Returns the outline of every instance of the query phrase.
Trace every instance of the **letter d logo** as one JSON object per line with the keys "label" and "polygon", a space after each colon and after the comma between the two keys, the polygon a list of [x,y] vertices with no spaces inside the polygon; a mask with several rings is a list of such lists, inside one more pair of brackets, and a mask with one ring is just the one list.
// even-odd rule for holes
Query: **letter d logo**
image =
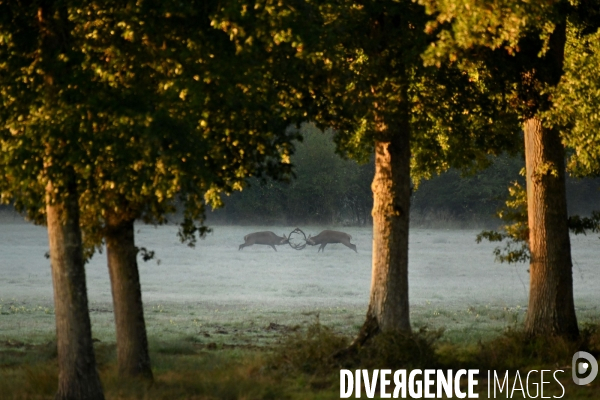
{"label": "letter d logo", "polygon": [[[598,373],[598,363],[594,357],[589,353],[583,351],[579,351],[573,355],[572,362],[572,375],[574,383],[578,385],[586,385],[592,382],[596,377]],[[584,378],[579,378],[577,374],[582,375],[587,373],[589,370],[589,375]],[[585,359],[586,361],[579,362],[577,361],[581,359]]]}

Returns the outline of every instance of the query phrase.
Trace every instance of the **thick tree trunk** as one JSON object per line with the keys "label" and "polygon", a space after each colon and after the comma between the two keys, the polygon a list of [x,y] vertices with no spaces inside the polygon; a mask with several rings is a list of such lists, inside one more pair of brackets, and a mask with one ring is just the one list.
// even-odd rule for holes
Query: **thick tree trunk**
{"label": "thick tree trunk", "polygon": [[59,373],[58,391],[55,399],[62,400],[105,399],[97,370],[92,340],[91,327],[89,315],[81,233],[79,225],[79,214],[76,187],[71,184],[67,199],[62,203],[50,204],[52,187],[49,183],[47,201],[47,218],[51,265],[53,278]]}
{"label": "thick tree trunk", "polygon": [[113,299],[117,342],[117,356],[120,375],[124,377],[139,377],[151,380],[153,378],[148,350],[148,344],[145,325],[137,260],[137,251],[134,241],[134,219],[124,220],[114,215],[107,215],[105,236],[107,247],[107,254]]}
{"label": "thick tree trunk", "polygon": [[574,306],[571,253],[569,233],[567,223],[568,218],[566,205],[564,151],[558,132],[544,128],[539,118],[534,117],[526,121],[524,126],[527,179],[527,191],[530,259],[530,299],[525,324],[526,331],[531,335],[556,335],[576,338],[579,334]]}
{"label": "thick tree trunk", "polygon": [[408,246],[410,195],[411,186],[410,175],[409,125],[404,123],[401,130],[388,135],[388,140],[377,141],[375,145],[375,174],[372,186],[374,201],[373,212],[373,242],[372,275],[370,300],[365,323],[351,347],[359,346],[378,332],[399,331],[411,331],[410,323],[408,289]]}

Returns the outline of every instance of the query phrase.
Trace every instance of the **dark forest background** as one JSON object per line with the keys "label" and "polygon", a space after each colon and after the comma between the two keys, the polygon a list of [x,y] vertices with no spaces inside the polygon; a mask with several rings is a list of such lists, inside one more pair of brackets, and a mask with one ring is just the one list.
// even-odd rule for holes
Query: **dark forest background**
{"label": "dark forest background", "polygon": [[[310,224],[332,226],[362,226],[371,224],[372,192],[370,187],[374,172],[374,160],[363,165],[342,158],[336,152],[331,131],[324,133],[311,124],[304,124],[301,129],[304,140],[296,145],[296,152],[290,159],[295,168],[296,178],[287,183],[270,180],[263,182],[256,178],[250,179],[250,185],[243,190],[224,197],[225,207],[207,212],[207,224],[276,225],[291,225]],[[496,228],[501,222],[496,216],[496,212],[508,198],[508,186],[515,181],[524,182],[524,178],[519,173],[524,166],[524,157],[503,155],[494,159],[490,167],[474,175],[466,176],[454,168],[429,180],[422,181],[411,197],[411,224],[416,227],[447,228],[485,227]],[[600,210],[600,178],[576,178],[567,176],[567,195],[569,215],[589,216],[593,210]],[[12,206],[2,204],[0,211],[8,216],[14,215]]]}
{"label": "dark forest background", "polygon": [[[249,187],[224,198],[225,207],[208,213],[208,224],[295,225],[299,224],[336,225],[358,226],[371,224],[372,193],[370,187],[374,172],[374,161],[363,165],[341,158],[336,152],[331,132],[322,132],[311,124],[304,124],[301,128],[304,140],[296,145],[296,152],[290,160],[295,167],[296,179],[286,183],[251,179]],[[524,166],[524,157],[504,155],[495,159],[490,167],[474,175],[466,176],[454,169],[421,183],[412,195],[411,214],[411,223],[416,226],[429,227],[469,227],[496,226],[501,221],[495,217],[497,209],[507,200],[509,183],[516,181],[523,183],[524,179],[519,173]],[[590,215],[591,211],[600,209],[600,179],[582,179],[567,177],[568,208],[570,214]]]}

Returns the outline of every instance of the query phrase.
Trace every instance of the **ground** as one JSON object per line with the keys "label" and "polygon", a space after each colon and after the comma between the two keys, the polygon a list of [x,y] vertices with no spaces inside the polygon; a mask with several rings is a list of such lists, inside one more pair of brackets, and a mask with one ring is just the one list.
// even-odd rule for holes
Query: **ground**
{"label": "ground", "polygon": [[[277,253],[269,246],[256,245],[237,251],[245,235],[254,231],[271,230],[279,235],[290,232],[297,227],[218,226],[192,249],[178,242],[176,227],[137,225],[136,230],[136,245],[155,251],[157,259],[139,264],[148,333],[152,352],[181,341],[209,348],[233,346],[260,347],[279,342],[286,333],[302,329],[316,321],[348,336],[355,334],[363,321],[368,302],[371,266],[372,232],[370,228],[335,227],[352,235],[352,243],[357,244],[358,254],[340,244],[327,246],[323,253],[317,253],[318,246],[298,251],[287,245],[279,246]],[[412,229],[410,237],[410,295],[412,324],[416,327],[445,328],[444,337],[455,342],[473,343],[489,338],[522,321],[527,305],[528,274],[526,265],[496,264],[492,252],[495,244],[475,244],[476,230]],[[5,217],[0,229],[0,340],[5,348],[43,344],[53,340],[54,328],[52,289],[49,260],[43,256],[48,250],[46,229]],[[600,274],[598,270],[598,237],[593,235],[572,237],[575,302],[580,323],[598,323],[600,315]],[[110,288],[105,254],[96,254],[86,267],[90,311],[94,338],[108,346],[115,341]],[[308,234],[317,234],[327,227],[300,226]]]}

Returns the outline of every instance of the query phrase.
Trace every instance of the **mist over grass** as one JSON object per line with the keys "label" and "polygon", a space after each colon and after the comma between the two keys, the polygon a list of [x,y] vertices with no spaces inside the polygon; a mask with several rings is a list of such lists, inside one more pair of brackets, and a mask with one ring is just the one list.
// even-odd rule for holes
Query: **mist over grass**
{"label": "mist over grass", "polygon": [[[339,398],[339,366],[332,364],[319,372],[310,367],[354,337],[365,319],[370,287],[372,231],[369,227],[335,228],[351,233],[359,254],[341,245],[328,245],[321,254],[316,246],[297,251],[288,246],[277,246],[278,252],[267,246],[256,245],[237,251],[246,233],[269,229],[280,235],[291,232],[296,226],[214,226],[214,231],[192,249],[178,242],[175,226],[136,225],[136,244],[157,252],[157,259],[139,264],[151,356],[157,381],[153,388],[120,382],[116,371],[114,319],[105,254],[97,254],[86,267],[90,313],[100,371],[108,398],[125,399],[149,398],[250,399],[316,399]],[[494,264],[491,244],[475,244],[477,230],[411,229],[409,274],[410,280],[411,321],[415,331],[444,332],[432,345],[437,366],[501,366],[503,354],[514,354],[510,365],[562,367],[571,348],[560,343],[522,346],[519,333],[527,308],[528,280],[527,265]],[[51,398],[56,388],[55,324],[49,261],[44,256],[48,246],[45,228],[13,222],[0,225],[0,391],[13,399]],[[573,237],[574,282],[576,310],[581,326],[599,324],[600,278],[597,267],[597,236]],[[378,366],[376,354],[402,348],[401,343],[382,344],[384,351],[366,354],[352,365]],[[304,359],[291,358],[290,346],[308,346]],[[568,387],[569,399],[592,395],[572,385]],[[308,236],[330,226],[300,226]],[[556,346],[556,360],[535,350]],[[599,347],[597,334],[589,345]]]}
{"label": "mist over grass", "polygon": [[[258,326],[274,323],[288,325],[307,323],[319,313],[322,322],[348,334],[361,325],[368,304],[371,273],[372,230],[367,227],[343,227],[357,246],[358,254],[340,244],[329,245],[319,254],[317,245],[298,251],[286,245],[277,247],[277,252],[268,246],[256,245],[237,251],[245,235],[254,231],[271,230],[280,235],[294,230],[296,226],[218,226],[192,249],[178,242],[175,226],[136,225],[136,245],[156,251],[156,259],[139,263],[143,297],[150,336],[153,329],[162,335],[199,330],[199,325],[243,326],[252,322]],[[478,330],[499,332],[507,326],[520,323],[527,309],[528,283],[527,264],[508,265],[495,263],[492,252],[494,244],[475,244],[476,230],[416,229],[411,229],[409,263],[411,319],[414,326],[428,325],[434,328],[445,327],[449,336],[476,338]],[[45,228],[24,224],[0,224],[0,334],[9,337],[25,337],[53,331],[53,296],[49,260],[44,257],[48,247]],[[597,236],[572,236],[575,303],[580,321],[584,322],[598,314],[600,276],[597,272]],[[113,334],[111,294],[106,259],[104,254],[97,254],[86,266],[87,285],[94,332],[100,340]],[[303,226],[304,233],[316,235],[327,226]]]}
{"label": "mist over grass", "polygon": [[[584,349],[598,356],[600,352],[600,324],[585,328],[580,343],[569,343],[560,339],[546,338],[530,341],[517,329],[510,328],[510,317],[503,320],[497,310],[470,318],[491,319],[492,324],[480,330],[478,339],[447,337],[445,330],[428,327],[416,328],[412,334],[391,334],[379,336],[352,357],[339,359],[333,356],[350,342],[357,329],[348,329],[346,324],[335,325],[340,318],[338,313],[327,310],[317,314],[302,313],[289,322],[300,322],[294,325],[270,322],[274,316],[226,325],[210,321],[194,330],[170,329],[173,319],[183,320],[184,311],[163,307],[153,310],[164,318],[150,318],[149,325],[160,325],[162,336],[156,331],[150,331],[150,352],[155,380],[152,386],[133,380],[124,381],[119,378],[116,361],[116,348],[113,337],[94,330],[96,358],[107,399],[339,399],[339,369],[348,369],[391,369],[434,368],[458,370],[462,368],[479,369],[480,398],[485,398],[487,369],[500,372],[511,371],[510,388],[516,370],[525,373],[532,369],[563,369],[560,379],[570,399],[595,399],[600,387],[597,382],[581,387],[574,385],[570,375],[570,358],[575,351]],[[50,335],[48,341],[34,344],[26,340],[0,339],[0,391],[3,399],[51,399],[56,389],[57,375],[56,344]],[[545,395],[561,395],[557,388],[550,388]],[[93,326],[105,320],[94,314]],[[489,326],[506,327],[497,331]],[[322,324],[321,320],[330,321],[332,325]],[[467,310],[466,315],[472,315],[475,311]]]}

